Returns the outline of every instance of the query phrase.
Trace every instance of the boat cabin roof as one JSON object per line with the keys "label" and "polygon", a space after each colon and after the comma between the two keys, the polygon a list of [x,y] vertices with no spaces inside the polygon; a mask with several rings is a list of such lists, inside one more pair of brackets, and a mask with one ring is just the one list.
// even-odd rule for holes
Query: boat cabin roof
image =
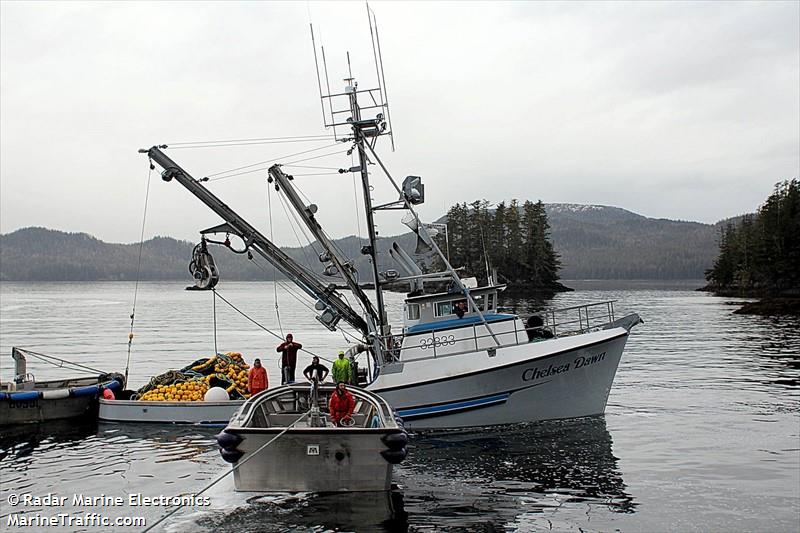
{"label": "boat cabin roof", "polygon": [[[463,297],[463,294],[450,292],[439,292],[441,293],[425,294],[407,297],[405,302],[412,303],[420,303],[434,300],[458,298]],[[496,291],[500,292],[506,289],[507,285],[503,284],[501,285],[493,285],[473,288],[469,289],[470,294],[474,296]]]}

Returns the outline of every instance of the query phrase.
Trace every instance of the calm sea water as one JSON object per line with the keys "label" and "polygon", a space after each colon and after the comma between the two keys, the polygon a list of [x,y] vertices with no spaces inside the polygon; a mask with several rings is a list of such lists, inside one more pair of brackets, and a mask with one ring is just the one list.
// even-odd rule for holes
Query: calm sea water
{"label": "calm sea water", "polygon": [[[492,429],[414,435],[409,460],[395,469],[396,490],[386,494],[249,498],[233,492],[230,476],[209,491],[211,505],[185,508],[164,523],[169,531],[398,531],[797,531],[800,527],[800,320],[732,315],[736,301],[691,291],[692,286],[647,288],[644,284],[623,283],[599,289],[597,283],[575,283],[576,292],[559,295],[544,305],[563,306],[614,298],[617,313],[638,312],[646,322],[634,329],[619,369],[605,416]],[[212,439],[217,430],[191,427],[63,423],[37,427],[3,429],[0,439],[0,530],[6,530],[9,514],[21,511],[50,515],[62,512],[77,516],[91,510],[112,517],[138,514],[152,523],[169,508],[120,506],[89,509],[71,505],[49,509],[43,506],[11,507],[7,498],[12,494],[122,496],[138,493],[152,497],[194,493],[227,471]],[[0,285],[0,380],[12,377],[11,346],[21,346],[111,371],[125,369],[133,292],[131,283],[5,284]],[[141,284],[136,307],[135,337],[130,365],[132,386],[141,386],[154,374],[182,366],[215,350],[236,351],[265,360],[273,380],[278,377],[274,338],[218,299],[215,318],[211,294],[184,291],[182,283]],[[311,312],[288,289],[278,288],[280,322],[277,317],[272,283],[222,283],[219,292],[244,313],[278,334],[290,332],[310,350],[328,358],[347,345],[347,339],[318,327]],[[31,360],[29,368],[40,379],[62,375],[65,371]],[[403,295],[388,295],[393,322],[399,324]],[[543,303],[523,300],[504,303],[523,312]]]}

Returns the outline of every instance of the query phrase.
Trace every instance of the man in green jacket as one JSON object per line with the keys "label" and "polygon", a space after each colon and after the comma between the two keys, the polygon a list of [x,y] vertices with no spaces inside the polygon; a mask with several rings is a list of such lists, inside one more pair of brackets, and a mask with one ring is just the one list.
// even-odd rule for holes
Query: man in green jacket
{"label": "man in green jacket", "polygon": [[345,359],[345,355],[344,351],[339,351],[337,360],[332,364],[332,375],[334,383],[343,382],[347,384],[351,384],[351,365],[349,360]]}

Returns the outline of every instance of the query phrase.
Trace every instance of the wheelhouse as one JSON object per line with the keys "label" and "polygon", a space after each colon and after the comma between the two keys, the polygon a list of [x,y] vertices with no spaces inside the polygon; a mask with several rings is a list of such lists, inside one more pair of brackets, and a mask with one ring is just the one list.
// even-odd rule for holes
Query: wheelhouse
{"label": "wheelhouse", "polygon": [[404,311],[404,333],[408,334],[481,322],[481,313],[487,322],[513,318],[513,315],[498,313],[498,293],[506,289],[506,285],[490,285],[471,289],[470,294],[475,302],[474,306],[463,294],[447,292],[420,295],[408,297],[405,302]]}

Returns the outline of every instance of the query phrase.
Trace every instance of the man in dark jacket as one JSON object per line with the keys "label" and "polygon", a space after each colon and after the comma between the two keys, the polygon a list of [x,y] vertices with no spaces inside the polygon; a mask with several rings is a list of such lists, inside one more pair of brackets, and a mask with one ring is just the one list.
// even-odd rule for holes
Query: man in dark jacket
{"label": "man in dark jacket", "polygon": [[298,351],[303,346],[299,343],[293,342],[293,334],[287,334],[286,341],[278,346],[276,351],[282,353],[281,362],[282,384],[291,383],[295,381],[295,371]]}
{"label": "man in dark jacket", "polygon": [[304,369],[303,374],[309,381],[317,381],[318,383],[322,383],[329,372],[328,368],[321,364],[318,357],[314,356],[312,359],[312,364],[308,366]]}

